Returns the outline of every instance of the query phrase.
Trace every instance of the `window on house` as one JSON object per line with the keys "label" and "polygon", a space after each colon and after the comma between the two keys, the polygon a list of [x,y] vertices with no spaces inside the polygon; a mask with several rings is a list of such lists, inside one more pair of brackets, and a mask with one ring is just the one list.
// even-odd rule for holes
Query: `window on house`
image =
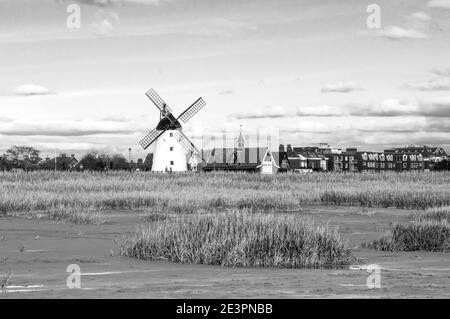
{"label": "window on house", "polygon": [[170,137],[173,137],[173,133],[171,131],[169,134]]}
{"label": "window on house", "polygon": [[170,165],[174,165],[174,161],[170,161]]}
{"label": "window on house", "polygon": [[407,169],[407,163],[403,163],[403,169]]}
{"label": "window on house", "polygon": [[170,147],[170,151],[173,151],[173,147]]}

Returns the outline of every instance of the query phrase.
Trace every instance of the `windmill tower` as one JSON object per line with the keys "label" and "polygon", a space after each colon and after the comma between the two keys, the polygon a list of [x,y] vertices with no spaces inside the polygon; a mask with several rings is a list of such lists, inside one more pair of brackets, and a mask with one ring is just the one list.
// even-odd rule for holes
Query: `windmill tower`
{"label": "windmill tower", "polygon": [[195,156],[201,161],[200,154],[198,150],[182,131],[182,127],[179,120],[185,123],[194,116],[197,112],[203,108],[206,104],[202,98],[198,99],[176,118],[170,108],[162,99],[154,89],[150,89],[146,95],[160,111],[160,120],[157,126],[146,135],[140,142],[144,150],[156,141],[153,159],[152,171],[163,172],[174,172],[187,171],[187,166],[186,153],[189,152],[190,157]]}

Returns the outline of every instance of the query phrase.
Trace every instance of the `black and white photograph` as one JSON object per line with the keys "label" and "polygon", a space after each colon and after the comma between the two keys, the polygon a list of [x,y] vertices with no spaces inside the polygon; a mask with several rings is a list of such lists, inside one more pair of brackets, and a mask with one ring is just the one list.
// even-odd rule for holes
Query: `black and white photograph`
{"label": "black and white photograph", "polygon": [[142,299],[173,300],[161,309],[167,316],[223,318],[234,315],[250,319],[279,314],[281,301],[291,305],[310,299],[416,299],[450,299],[450,0],[9,0],[0,0],[0,299]]}

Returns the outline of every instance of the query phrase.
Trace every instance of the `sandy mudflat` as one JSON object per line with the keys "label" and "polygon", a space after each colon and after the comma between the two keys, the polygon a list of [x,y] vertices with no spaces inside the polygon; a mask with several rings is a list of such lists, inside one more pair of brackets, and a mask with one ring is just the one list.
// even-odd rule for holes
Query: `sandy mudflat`
{"label": "sandy mudflat", "polygon": [[[0,277],[6,273],[11,264],[14,271],[6,293],[0,293],[0,298],[218,298],[337,298],[361,297],[365,298],[396,297],[450,297],[450,253],[411,252],[405,253],[380,252],[359,248],[360,242],[377,238],[395,221],[408,222],[411,211],[394,209],[372,209],[353,207],[310,206],[291,214],[300,214],[314,217],[321,220],[329,220],[331,228],[337,225],[342,237],[362,260],[358,266],[377,263],[381,268],[381,289],[370,289],[365,285],[369,273],[359,267],[346,267],[338,269],[291,269],[229,268],[200,265],[184,265],[161,261],[154,262],[140,261],[118,256],[118,247],[115,241],[125,233],[133,231],[140,223],[139,212],[127,211],[103,213],[108,222],[100,225],[77,225],[56,223],[44,220],[32,220],[0,216],[0,262]],[[81,289],[68,289],[66,283],[68,264],[78,264],[82,270]]]}

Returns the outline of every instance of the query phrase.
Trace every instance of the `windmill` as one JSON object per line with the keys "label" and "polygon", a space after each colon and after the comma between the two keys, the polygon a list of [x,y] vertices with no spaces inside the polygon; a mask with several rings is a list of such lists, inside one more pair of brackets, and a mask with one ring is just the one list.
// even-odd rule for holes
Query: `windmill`
{"label": "windmill", "polygon": [[154,89],[150,89],[146,95],[160,111],[160,120],[157,126],[146,135],[139,143],[145,150],[156,141],[153,158],[152,171],[187,171],[186,153],[189,152],[191,157],[195,157],[201,161],[200,154],[198,150],[182,131],[182,127],[179,120],[186,124],[192,117],[206,105],[203,99],[200,97],[177,117],[175,118],[171,109],[158,94]]}

